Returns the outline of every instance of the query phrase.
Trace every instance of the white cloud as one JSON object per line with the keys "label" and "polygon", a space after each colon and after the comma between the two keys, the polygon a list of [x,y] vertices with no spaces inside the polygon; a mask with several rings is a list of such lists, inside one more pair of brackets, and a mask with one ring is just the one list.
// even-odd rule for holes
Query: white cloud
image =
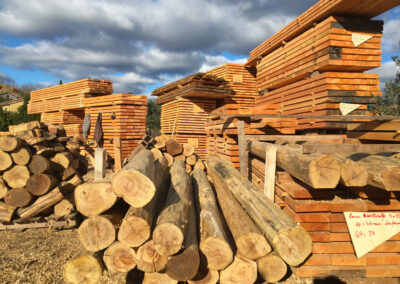
{"label": "white cloud", "polygon": [[396,72],[400,72],[400,68],[392,61],[390,61],[382,63],[381,67],[380,67],[367,72],[371,73],[375,73],[379,74],[380,84],[381,91],[383,91],[385,84],[386,81],[391,81],[395,79],[396,73]]}
{"label": "white cloud", "polygon": [[400,18],[396,19],[390,20],[385,21],[383,37],[382,41],[383,43],[383,50],[387,52],[396,53],[400,53]]}

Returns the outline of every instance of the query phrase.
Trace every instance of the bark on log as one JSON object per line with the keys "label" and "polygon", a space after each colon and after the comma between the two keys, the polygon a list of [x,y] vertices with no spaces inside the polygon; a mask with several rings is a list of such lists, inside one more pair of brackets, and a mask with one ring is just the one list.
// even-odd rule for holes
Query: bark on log
{"label": "bark on log", "polygon": [[183,144],[183,153],[182,153],[185,157],[189,157],[189,156],[193,155],[194,151],[194,149],[193,145],[189,144]]}
{"label": "bark on log", "polygon": [[24,166],[28,164],[30,161],[32,155],[32,151],[27,147],[22,147],[17,150],[11,153],[12,158],[15,164]]}
{"label": "bark on log", "polygon": [[[332,155],[316,154],[303,154],[299,149],[283,145],[275,145],[277,148],[277,166],[289,173],[293,176],[314,188],[318,189],[321,188],[335,188],[339,182],[340,176],[340,168],[337,162]],[[268,143],[256,141],[249,143],[249,151],[254,155],[265,160],[266,146],[267,148]]]}
{"label": "bark on log", "polygon": [[45,174],[32,174],[34,175],[30,176],[28,180],[26,185],[26,189],[34,195],[36,196],[40,196],[45,194],[55,187],[58,183],[58,179],[55,177],[51,175]]}
{"label": "bark on log", "polygon": [[104,212],[112,207],[116,203],[117,197],[114,193],[110,184],[108,183],[85,183],[76,187],[74,194],[74,197],[77,210],[83,215],[87,217],[98,215]]}
{"label": "bark on log", "polygon": [[62,200],[54,206],[54,214],[57,216],[61,217],[66,216],[72,213],[74,206],[68,199],[64,199]]}
{"label": "bark on log", "polygon": [[43,156],[37,155],[33,155],[32,159],[28,166],[30,171],[34,174],[39,174],[51,172],[51,165],[50,160]]}
{"label": "bark on log", "polygon": [[57,187],[45,195],[42,196],[35,200],[30,206],[18,209],[17,212],[21,219],[26,219],[34,217],[43,212],[47,210],[56,204],[63,199],[63,196],[61,192],[58,187]]}
{"label": "bark on log", "polygon": [[220,272],[220,284],[233,284],[246,283],[250,284],[255,282],[257,279],[257,265],[255,261],[242,257],[243,256],[236,255],[234,260],[231,265],[230,265],[225,269]]}
{"label": "bark on log", "polygon": [[197,159],[196,155],[192,154],[194,155],[187,156],[186,159],[186,163],[189,165],[194,166],[196,164],[197,160]]}
{"label": "bark on log", "polygon": [[102,271],[103,271],[101,262],[95,257],[90,255],[85,255],[87,256],[82,256],[74,259],[70,261],[65,265],[64,272],[64,279],[67,283],[78,284],[98,284],[102,275]]}
{"label": "bark on log", "polygon": [[4,171],[3,177],[4,181],[12,188],[23,188],[25,187],[30,176],[30,172],[26,166],[23,166],[17,165],[5,172]]}
{"label": "bark on log", "polygon": [[0,151],[0,171],[4,171],[10,168],[13,164],[13,162],[10,154],[5,152],[1,150]]}
{"label": "bark on log", "polygon": [[156,136],[154,140],[155,142],[154,147],[160,149],[165,148],[166,143],[165,139],[161,136],[157,136],[157,138]]}
{"label": "bark on log", "polygon": [[205,166],[203,162],[204,161],[198,160],[197,160],[194,166],[194,169],[198,169],[205,170]]}
{"label": "bark on log", "polygon": [[179,282],[175,280],[170,278],[166,273],[159,273],[155,272],[153,273],[145,273],[144,278],[142,284],[161,284],[159,283],[166,284],[176,284]]}
{"label": "bark on log", "polygon": [[176,255],[169,257],[166,269],[166,273],[173,279],[185,282],[195,277],[198,271],[200,263],[200,259],[198,245],[198,238],[196,214],[192,191],[189,193],[190,203],[188,209],[188,227],[187,231],[185,235],[184,244],[184,250],[180,253]]}
{"label": "bark on log", "polygon": [[3,202],[0,201],[0,221],[3,222],[10,222],[14,213],[15,209],[15,207],[9,206]]}
{"label": "bark on log", "polygon": [[175,162],[177,160],[179,160],[185,163],[186,159],[186,157],[182,155],[178,155],[174,157]]}
{"label": "bark on log", "polygon": [[312,249],[312,239],[305,229],[298,225],[285,213],[279,207],[279,206],[270,200],[262,193],[257,190],[256,186],[246,179],[236,170],[232,164],[216,156],[208,156],[207,165],[215,185],[221,184],[228,188],[270,243],[286,263],[293,266],[297,266],[303,262],[311,253]]}
{"label": "bark on log", "polygon": [[340,154],[334,154],[335,159],[338,161],[340,168],[340,175],[341,173],[340,182],[347,187],[363,187],[367,185],[368,172],[360,165],[348,158],[344,155],[339,153]]}
{"label": "bark on log", "polygon": [[182,153],[183,149],[182,145],[174,139],[172,138],[171,138],[166,141],[166,150],[170,155],[174,156],[179,155]]}
{"label": "bark on log", "polygon": [[136,267],[136,255],[133,249],[117,241],[116,241],[105,250],[103,258],[106,267],[109,272],[114,273],[127,273]]}
{"label": "bark on log", "polygon": [[155,248],[153,240],[150,240],[138,248],[137,255],[137,265],[138,269],[142,271],[147,273],[158,272],[164,270],[167,264],[168,256],[163,256],[158,253]]}
{"label": "bark on log", "polygon": [[257,260],[257,264],[258,270],[260,274],[266,282],[271,283],[277,282],[283,279],[284,277],[287,273],[287,264],[274,252]]}
{"label": "bark on log", "polygon": [[233,253],[228,240],[227,234],[225,231],[214,193],[204,171],[199,169],[194,169],[192,177],[192,181],[196,203],[198,204],[197,208],[199,209],[200,233],[200,249],[207,259],[208,268],[214,270],[221,270],[227,267],[233,261]]}
{"label": "bark on log", "polygon": [[73,160],[73,155],[69,152],[63,152],[61,153],[57,153],[54,157],[50,158],[50,160],[52,163],[52,168],[55,170],[53,171],[61,172],[70,167],[71,163]]}
{"label": "bark on log", "polygon": [[166,201],[163,209],[158,218],[156,227],[153,233],[153,238],[156,249],[161,255],[169,256],[178,252],[181,248],[187,229],[188,207],[190,203],[190,193],[191,189],[188,176],[185,170],[184,162],[176,160],[170,170],[171,176],[171,182]]}
{"label": "bark on log", "polygon": [[8,190],[8,189],[2,178],[0,176],[0,199],[4,198],[4,197],[6,194]]}
{"label": "bark on log", "polygon": [[168,163],[168,167],[171,167],[174,161],[173,155],[172,157],[170,154],[169,154],[165,152],[164,154],[163,152],[164,157],[167,159]]}
{"label": "bark on log", "polygon": [[152,148],[154,149],[151,149],[152,154],[153,152],[154,160],[156,160],[163,156],[162,152],[157,148]]}
{"label": "bark on log", "polygon": [[0,139],[0,150],[2,150],[6,152],[12,152],[16,150],[21,146],[22,142],[22,141],[20,138],[11,136],[1,136]]}
{"label": "bark on log", "polygon": [[68,169],[63,170],[61,174],[59,175],[61,180],[64,181],[70,178],[74,175],[76,174],[76,169],[70,166],[70,167],[66,168]]}
{"label": "bark on log", "polygon": [[15,125],[10,125],[9,128],[10,133],[14,133],[12,134],[14,135],[21,132],[32,130],[36,128],[42,128],[42,126],[40,122],[38,121],[32,121],[26,123]]}

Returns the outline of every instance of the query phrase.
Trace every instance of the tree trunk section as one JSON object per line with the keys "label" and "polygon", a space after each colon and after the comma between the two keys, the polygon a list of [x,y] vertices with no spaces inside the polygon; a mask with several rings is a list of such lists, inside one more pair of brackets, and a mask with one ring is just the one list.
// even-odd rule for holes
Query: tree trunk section
{"label": "tree trunk section", "polygon": [[174,161],[173,155],[172,157],[170,154],[169,154],[165,152],[164,154],[163,152],[164,157],[167,159],[168,163],[168,167],[171,167]]}
{"label": "tree trunk section", "polygon": [[63,182],[64,181],[72,177],[72,176],[76,174],[76,169],[70,166],[70,167],[66,168],[68,169],[63,170],[61,174],[60,173],[60,178]]}
{"label": "tree trunk section", "polygon": [[0,151],[0,171],[4,171],[10,168],[13,164],[12,158],[11,158],[10,154],[5,152],[1,150]]}
{"label": "tree trunk section", "polygon": [[154,139],[155,141],[154,147],[160,149],[166,148],[165,147],[166,143],[165,139],[161,136],[158,136]]}
{"label": "tree trunk section", "polygon": [[154,160],[156,160],[163,156],[162,152],[157,148],[152,148],[154,149],[151,149],[152,154],[153,152]]}
{"label": "tree trunk section", "polygon": [[10,222],[12,219],[15,209],[15,207],[10,206],[5,203],[0,201],[0,221],[3,222]]}
{"label": "tree trunk section", "polygon": [[[335,188],[339,182],[340,176],[340,168],[337,162],[332,155],[327,155],[315,153],[316,154],[303,154],[299,149],[291,147],[290,145],[275,145],[277,148],[277,166],[284,170],[293,176],[312,187],[317,189],[324,188]],[[248,144],[251,154],[265,160],[266,146],[267,148],[268,143],[255,141]]]}
{"label": "tree trunk section", "polygon": [[220,284],[235,284],[244,283],[249,284],[254,283],[257,279],[257,266],[256,262],[243,257],[238,255],[236,255],[232,264],[225,269],[220,272]]}
{"label": "tree trunk section", "polygon": [[0,150],[2,150],[6,152],[12,152],[18,149],[21,145],[22,141],[20,138],[11,136],[1,136],[0,139]]}
{"label": "tree trunk section", "polygon": [[103,259],[108,271],[112,273],[127,273],[136,267],[136,255],[133,249],[117,241],[110,246],[104,251]]}
{"label": "tree trunk section", "polygon": [[108,183],[95,183],[91,182],[82,184],[76,187],[74,194],[75,204],[78,211],[83,215],[87,217],[98,215],[104,212],[112,207],[116,203],[117,197],[114,193],[110,184]]}
{"label": "tree trunk section", "polygon": [[61,172],[70,167],[71,163],[73,160],[73,155],[69,152],[61,152],[63,153],[58,153],[53,157],[49,160],[52,162],[52,168],[55,170],[53,171]]}
{"label": "tree trunk section", "polygon": [[51,175],[45,174],[33,174],[28,180],[26,185],[26,189],[34,195],[36,196],[40,196],[45,194],[55,187],[58,183],[58,179],[55,177]]}
{"label": "tree trunk section", "polygon": [[60,188],[64,194],[67,194],[73,192],[77,186],[82,184],[83,182],[83,178],[77,173],[69,180],[68,181],[64,181],[60,184]]}
{"label": "tree trunk section", "polygon": [[198,160],[197,160],[194,166],[194,169],[198,169],[205,170],[205,166],[203,162],[204,161]]}
{"label": "tree trunk section", "polygon": [[287,273],[287,264],[274,252],[257,260],[257,264],[258,270],[260,274],[266,282],[271,283],[277,282],[283,279],[284,277]]}
{"label": "tree trunk section", "polygon": [[179,282],[175,280],[170,278],[166,273],[159,273],[155,272],[153,273],[145,273],[144,278],[142,284],[176,284]]}
{"label": "tree trunk section", "polygon": [[5,203],[9,206],[16,207],[23,207],[27,205],[31,202],[32,198],[32,195],[26,189],[22,188],[13,188],[7,192],[4,198]]}
{"label": "tree trunk section", "polygon": [[193,145],[189,144],[183,144],[183,153],[182,153],[185,157],[189,157],[189,156],[193,155],[194,151],[194,149]]}
{"label": "tree trunk section", "polygon": [[208,268],[214,270],[221,270],[227,267],[233,261],[233,253],[228,240],[227,234],[225,231],[214,193],[204,171],[199,169],[194,169],[192,177],[192,181],[196,203],[198,204],[197,208],[199,209],[200,233],[200,249],[207,259]]}
{"label": "tree trunk section", "polygon": [[8,191],[8,189],[2,178],[0,176],[0,199],[4,198],[4,197]]}
{"label": "tree trunk section", "polygon": [[3,178],[5,182],[12,188],[23,188],[25,187],[30,176],[30,172],[26,166],[23,166],[17,165],[5,172],[4,171]]}
{"label": "tree trunk section", "polygon": [[73,204],[68,200],[66,199],[64,199],[62,200],[54,206],[54,214],[57,216],[62,217],[71,214],[74,208]]}
{"label": "tree trunk section", "polygon": [[168,258],[167,256],[163,256],[158,253],[155,248],[153,240],[150,240],[138,248],[137,255],[137,265],[138,269],[142,271],[147,273],[158,272],[164,270],[167,264]]}
{"label": "tree trunk section", "polygon": [[64,270],[64,279],[67,283],[78,284],[96,284],[100,283],[100,279],[102,275],[102,271],[103,271],[101,262],[95,257],[90,255],[85,255],[87,256],[82,256],[74,259],[70,261],[65,265]]}
{"label": "tree trunk section", "polygon": [[27,147],[21,147],[16,151],[11,153],[12,158],[15,164],[24,166],[28,164],[30,160],[32,155],[32,151]]}
{"label": "tree trunk section", "polygon": [[156,250],[162,255],[167,256],[175,254],[181,249],[185,235],[187,230],[188,210],[190,203],[190,197],[191,187],[189,182],[189,178],[185,170],[185,164],[181,161],[176,161],[170,169],[171,177],[171,182],[166,201],[163,209],[158,218],[156,227],[153,233],[153,238]]}
{"label": "tree trunk section", "polygon": [[27,207],[18,209],[17,212],[21,219],[26,219],[34,217],[47,210],[59,202],[63,199],[63,196],[61,192],[58,187],[57,187],[45,195],[42,196],[35,200],[34,203]]}
{"label": "tree trunk section", "polygon": [[172,138],[171,138],[166,141],[166,150],[170,155],[174,156],[179,155],[183,152],[183,148],[181,144],[174,139]]}
{"label": "tree trunk section", "polygon": [[297,266],[303,262],[312,252],[312,239],[305,229],[298,225],[285,213],[281,210],[279,206],[269,199],[262,193],[251,182],[246,179],[236,170],[232,164],[216,156],[208,156],[207,165],[213,179],[215,186],[221,185],[229,189],[232,194],[249,215],[262,233],[286,263],[293,266]]}
{"label": "tree trunk section", "polygon": [[196,155],[192,154],[194,155],[187,156],[186,159],[186,163],[191,166],[194,166],[196,164],[197,160],[197,159]]}
{"label": "tree trunk section", "polygon": [[43,156],[39,155],[33,155],[32,159],[28,166],[30,171],[34,174],[39,174],[51,172],[51,165],[50,160]]}

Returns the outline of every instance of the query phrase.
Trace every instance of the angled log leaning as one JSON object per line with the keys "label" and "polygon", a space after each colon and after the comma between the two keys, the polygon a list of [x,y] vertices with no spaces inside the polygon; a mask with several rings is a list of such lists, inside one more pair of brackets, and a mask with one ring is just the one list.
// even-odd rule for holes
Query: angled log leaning
{"label": "angled log leaning", "polygon": [[178,160],[174,162],[173,166],[170,169],[171,177],[171,181],[164,207],[158,217],[156,226],[152,235],[157,252],[163,255],[167,256],[175,254],[181,249],[187,229],[188,215],[188,207],[190,204],[190,195],[191,188],[188,175],[185,170],[185,166],[183,162]]}
{"label": "angled log leaning", "polygon": [[0,139],[0,150],[2,150],[6,152],[12,152],[16,150],[21,146],[22,142],[22,141],[20,138],[11,136],[1,136]]}
{"label": "angled log leaning", "polygon": [[10,222],[14,213],[15,209],[15,207],[9,206],[3,202],[0,201],[0,221],[3,222]]}
{"label": "angled log leaning", "polygon": [[158,272],[164,270],[167,264],[168,258],[167,256],[163,256],[158,253],[155,249],[153,239],[143,244],[137,251],[137,265],[138,269],[142,271],[147,273]]}
{"label": "angled log leaning", "polygon": [[[335,188],[339,182],[340,176],[340,167],[332,155],[318,154],[303,154],[300,150],[289,145],[276,145],[277,149],[277,166],[289,173],[293,176],[314,188],[318,189],[321,188]],[[266,148],[267,143],[255,141],[248,144],[249,149],[252,154],[262,159],[265,159]]]}
{"label": "angled log leaning", "polygon": [[238,255],[236,255],[233,262],[226,268],[220,272],[220,284],[246,283],[250,283],[248,284],[254,283],[257,279],[257,265],[255,261],[246,258]]}
{"label": "angled log leaning", "polygon": [[113,189],[109,183],[101,182],[97,183],[93,182],[82,184],[76,187],[74,194],[75,201],[77,210],[83,215],[87,217],[99,215],[112,207],[116,203],[117,197],[114,193]]}
{"label": "angled log leaning", "polygon": [[4,172],[3,177],[4,181],[12,188],[23,188],[25,187],[30,176],[30,172],[26,166],[14,165],[16,166],[12,167],[9,171]]}
{"label": "angled log leaning", "polygon": [[272,283],[277,282],[284,278],[284,277],[287,273],[287,264],[274,252],[272,252],[272,253],[257,260],[257,264],[258,270],[263,279],[269,283]]}
{"label": "angled log leaning", "polygon": [[249,215],[257,226],[284,261],[290,265],[297,266],[301,264],[312,252],[312,239],[305,229],[298,225],[274,203],[267,198],[263,193],[259,192],[251,182],[243,178],[238,171],[234,168],[232,164],[216,156],[210,156],[207,160],[207,165],[216,187],[221,184],[230,190],[230,191]]}
{"label": "angled log leaning", "polygon": [[192,177],[192,183],[194,191],[195,200],[198,205],[199,212],[200,242],[200,249],[207,259],[208,268],[214,270],[221,270],[227,267],[233,260],[233,253],[227,237],[218,207],[214,193],[204,171],[200,169],[194,169]]}
{"label": "angled log leaning", "polygon": [[90,255],[84,255],[86,256],[81,256],[70,261],[65,265],[64,270],[64,279],[67,283],[78,284],[95,284],[99,283],[102,275],[103,269],[101,262],[95,257]]}
{"label": "angled log leaning", "polygon": [[15,164],[24,166],[28,164],[30,161],[32,155],[32,151],[27,147],[20,147],[19,149],[11,153],[12,158]]}
{"label": "angled log leaning", "polygon": [[103,260],[108,271],[112,273],[126,273],[135,268],[136,266],[136,255],[133,249],[117,241],[108,247],[105,251],[103,256]]}
{"label": "angled log leaning", "polygon": [[13,164],[12,158],[11,158],[10,154],[5,152],[1,150],[0,151],[0,171],[4,171],[10,168]]}

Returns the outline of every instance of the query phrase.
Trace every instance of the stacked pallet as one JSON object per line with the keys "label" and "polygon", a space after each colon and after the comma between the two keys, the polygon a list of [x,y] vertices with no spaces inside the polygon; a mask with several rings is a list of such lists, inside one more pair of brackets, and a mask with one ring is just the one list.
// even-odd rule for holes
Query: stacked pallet
{"label": "stacked pallet", "polygon": [[222,106],[226,104],[239,104],[241,108],[246,108],[254,106],[255,102],[255,98],[259,95],[256,91],[256,79],[255,72],[254,68],[246,68],[241,64],[237,64],[227,63],[206,72],[206,74],[211,74],[223,79],[228,82],[228,86],[233,90],[231,95],[223,99],[218,101],[218,106]]}
{"label": "stacked pallet", "polygon": [[396,120],[388,122],[377,122],[359,123],[347,124],[347,130],[348,130],[347,134],[349,138],[354,138],[359,139],[363,141],[385,141],[396,142],[400,141],[400,132],[399,134],[400,126],[400,121]]}
{"label": "stacked pallet", "polygon": [[73,82],[38,90],[32,91],[28,107],[28,114],[37,114],[47,112],[53,112],[63,110],[77,109],[82,108],[83,101],[85,97],[111,94],[113,91],[112,81],[88,79],[85,79]]}
{"label": "stacked pallet", "polygon": [[89,97],[84,99],[82,104],[85,109],[85,114],[89,114],[91,119],[90,131],[88,137],[90,139],[94,139],[94,131],[98,115],[102,113],[102,126],[104,143],[103,146],[111,157],[114,157],[114,148],[113,139],[118,136],[121,140],[121,145],[122,159],[128,156],[137,145],[140,140],[144,135],[146,131],[147,97],[145,96],[137,96],[129,94],[115,94],[111,95],[96,97]]}

